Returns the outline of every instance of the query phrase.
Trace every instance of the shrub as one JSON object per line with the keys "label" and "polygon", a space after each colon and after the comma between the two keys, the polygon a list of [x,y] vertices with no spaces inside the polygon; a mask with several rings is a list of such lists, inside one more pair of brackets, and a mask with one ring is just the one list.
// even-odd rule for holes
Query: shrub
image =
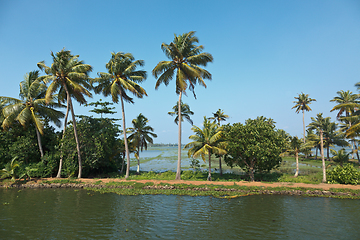
{"label": "shrub", "polygon": [[328,183],[332,183],[349,184],[355,185],[360,183],[360,174],[354,166],[350,164],[347,164],[343,166],[338,166],[333,169],[334,170],[327,171],[327,175]]}

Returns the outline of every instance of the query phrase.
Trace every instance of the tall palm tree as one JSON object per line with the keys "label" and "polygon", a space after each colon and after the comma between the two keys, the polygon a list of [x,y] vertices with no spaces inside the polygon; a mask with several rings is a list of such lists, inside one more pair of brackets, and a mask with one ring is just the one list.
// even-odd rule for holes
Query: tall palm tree
{"label": "tall palm tree", "polygon": [[[176,74],[176,92],[179,96],[178,105],[178,119],[182,119],[181,114],[181,105],[182,94],[188,89],[193,92],[195,99],[196,97],[194,89],[196,84],[206,87],[204,79],[211,79],[211,74],[206,70],[199,66],[206,66],[208,62],[212,62],[213,58],[210,53],[202,52],[204,48],[203,45],[196,45],[199,41],[194,31],[174,36],[174,40],[169,44],[162,43],[161,47],[166,56],[171,60],[169,61],[160,61],[155,67],[152,72],[157,81],[155,87],[156,90],[162,83],[167,86]],[[178,126],[178,158],[176,178],[177,180],[181,180],[181,120]]]}
{"label": "tall palm tree", "polygon": [[312,122],[310,123],[308,127],[311,129],[315,130],[319,133],[320,139],[320,150],[322,161],[323,178],[322,182],[325,183],[326,183],[326,168],[324,156],[324,145],[323,134],[325,126],[325,120],[330,117],[324,118],[323,119],[322,113],[318,113],[316,119],[312,117]]}
{"label": "tall palm tree", "polygon": [[[46,66],[44,61],[42,61],[37,64],[40,69],[45,71],[46,75],[40,78],[46,83],[50,83],[45,96],[46,102],[50,102],[57,91],[60,100],[65,98],[61,96],[66,95],[67,109],[67,114],[70,108],[72,116],[74,132],[74,135],[76,142],[78,157],[79,169],[78,174],[78,178],[81,178],[82,170],[82,164],[79,139],[77,131],[75,115],[72,103],[72,96],[77,95],[75,99],[79,99],[85,95],[89,97],[93,97],[90,92],[91,86],[89,83],[89,74],[92,70],[92,66],[84,63],[83,61],[78,60],[79,55],[72,55],[70,51],[63,49],[55,54],[51,53],[53,60],[51,67]],[[60,161],[58,176],[59,178],[60,176],[62,161]],[[67,118],[65,121],[65,126],[66,124]]]}
{"label": "tall palm tree", "polygon": [[140,151],[143,151],[143,149],[147,150],[147,144],[149,143],[153,143],[153,141],[152,137],[156,138],[157,136],[154,132],[153,134],[154,129],[150,126],[147,125],[148,121],[149,121],[141,112],[136,118],[132,120],[132,123],[133,127],[129,128],[128,129],[131,134],[128,138],[130,142],[131,140],[136,145],[137,151],[137,159],[138,163],[137,168],[137,173],[141,172],[140,171],[140,163],[139,159],[140,155]]}
{"label": "tall palm tree", "polygon": [[[193,122],[190,116],[190,115],[194,115],[194,112],[191,111],[189,105],[186,103],[181,102],[181,120],[183,123],[184,119],[185,118],[192,126],[193,124]],[[178,106],[179,108],[178,101],[175,106],[172,108],[173,110],[172,112],[168,112],[169,115],[172,116],[176,115],[175,119],[174,120],[175,123],[178,124],[179,115],[178,114]]]}
{"label": "tall palm tree", "polygon": [[[349,128],[351,128],[353,121],[349,121],[349,117],[358,109],[360,108],[360,100],[359,102],[360,95],[358,94],[354,94],[350,91],[349,90],[345,92],[345,91],[342,90],[337,92],[338,96],[334,97],[330,102],[334,102],[337,103],[330,112],[337,110],[339,111],[337,115],[337,119],[343,122],[347,122],[349,124]],[[352,146],[352,150],[356,146],[354,137],[351,137],[350,139],[352,143],[351,148]],[[345,113],[345,116],[343,116],[343,113]]]}
{"label": "tall palm tree", "polygon": [[224,147],[224,142],[222,136],[223,133],[222,128],[218,126],[215,122],[211,122],[204,116],[203,129],[198,128],[200,127],[192,126],[192,130],[195,134],[190,136],[189,139],[194,140],[186,145],[185,148],[190,148],[188,151],[188,156],[195,158],[201,156],[205,163],[205,155],[208,155],[209,167],[208,181],[211,181],[211,154],[217,154],[222,155],[227,153]]}
{"label": "tall palm tree", "polygon": [[9,127],[17,120],[23,127],[30,123],[34,124],[37,136],[38,144],[41,157],[44,157],[40,134],[43,135],[44,122],[45,118],[55,123],[59,128],[61,124],[60,118],[64,117],[63,113],[52,108],[61,107],[63,106],[50,100],[47,104],[44,98],[47,89],[46,85],[39,81],[39,71],[33,71],[26,74],[23,81],[20,84],[20,93],[19,95],[20,99],[4,97],[1,97],[6,106],[3,109],[4,120],[2,126],[5,130]]}
{"label": "tall palm tree", "polygon": [[125,179],[129,177],[130,167],[130,163],[129,148],[126,133],[124,102],[125,101],[129,103],[134,103],[133,98],[127,95],[126,91],[129,91],[137,97],[142,98],[147,95],[146,91],[138,84],[147,79],[146,71],[142,70],[135,70],[139,66],[144,66],[144,60],[135,60],[131,53],[125,53],[121,52],[115,53],[113,51],[111,59],[110,59],[106,66],[108,73],[102,72],[98,73],[99,77],[95,79],[91,82],[99,84],[94,88],[96,93],[102,92],[105,97],[111,95],[113,102],[118,103],[120,99],[122,110],[123,129],[125,149],[126,153],[127,163],[127,167]]}
{"label": "tall palm tree", "polygon": [[301,110],[303,114],[303,140],[305,144],[306,135],[305,137],[305,122],[304,117],[305,111],[310,111],[312,110],[309,106],[310,103],[317,100],[310,98],[309,99],[309,94],[300,93],[298,97],[293,97],[298,100],[292,102],[296,104],[292,108],[292,109],[296,108],[296,113],[299,113]]}
{"label": "tall palm tree", "polygon": [[[223,110],[222,109],[218,109],[214,114],[213,112],[213,116],[208,118],[210,120],[215,120],[213,121],[217,122],[218,126],[222,125],[221,124],[221,121],[226,121],[227,118],[229,118],[229,116],[225,114]],[[218,154],[219,162],[219,166],[220,174],[222,177],[222,168],[221,157],[223,156],[219,155]]]}

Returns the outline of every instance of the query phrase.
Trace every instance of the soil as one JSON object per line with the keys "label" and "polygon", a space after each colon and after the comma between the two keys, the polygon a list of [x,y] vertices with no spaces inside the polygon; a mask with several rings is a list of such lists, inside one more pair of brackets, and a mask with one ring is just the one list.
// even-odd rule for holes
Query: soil
{"label": "soil", "polygon": [[[95,179],[81,178],[80,181],[86,183],[94,183],[100,181],[103,183],[114,182],[134,182],[145,183],[152,182],[156,185],[160,183],[177,184],[199,185],[203,185],[208,184],[229,186],[230,185],[249,186],[247,187],[256,186],[270,187],[272,188],[279,187],[300,188],[298,187],[305,188],[313,188],[325,190],[328,190],[332,188],[340,188],[347,189],[360,190],[360,185],[331,184],[322,183],[320,184],[291,183],[283,182],[272,183],[256,182],[238,181],[240,182],[231,182],[209,181],[199,181],[177,180],[129,180],[110,178],[99,179]],[[55,178],[47,178],[42,180],[52,181],[53,180],[58,180]],[[38,180],[36,182],[40,184],[41,180]]]}

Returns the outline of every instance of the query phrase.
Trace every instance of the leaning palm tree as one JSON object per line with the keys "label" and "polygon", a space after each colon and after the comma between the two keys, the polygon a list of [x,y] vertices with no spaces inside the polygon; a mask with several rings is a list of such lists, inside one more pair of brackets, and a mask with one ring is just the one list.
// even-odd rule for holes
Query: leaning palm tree
{"label": "leaning palm tree", "polygon": [[[229,116],[225,114],[223,110],[219,109],[214,113],[213,112],[213,116],[208,118],[210,120],[215,120],[213,121],[217,122],[218,126],[222,125],[221,124],[221,121],[226,121],[227,118],[229,118]],[[219,158],[219,166],[220,174],[222,177],[222,164],[221,159],[222,155],[218,155],[217,157]]]}
{"label": "leaning palm tree", "polygon": [[140,151],[143,151],[143,149],[147,150],[147,147],[148,143],[153,143],[153,141],[152,137],[156,138],[157,136],[154,132],[153,134],[154,129],[151,126],[147,125],[148,121],[148,120],[141,112],[136,118],[132,120],[132,123],[133,127],[127,129],[132,134],[128,136],[128,140],[133,142],[136,146],[137,150],[136,157],[138,162],[137,167],[137,173],[141,172],[140,171],[140,163],[139,159],[140,155]]}
{"label": "leaning palm tree", "polygon": [[120,98],[121,105],[122,109],[122,113],[123,129],[125,149],[127,161],[127,166],[125,179],[129,177],[130,167],[130,163],[129,148],[126,133],[124,102],[134,103],[133,98],[127,95],[126,91],[129,91],[137,97],[140,98],[147,95],[146,91],[138,84],[144,81],[147,78],[146,71],[140,70],[135,70],[139,66],[144,66],[144,60],[135,60],[131,53],[125,53],[121,52],[115,53],[113,52],[111,58],[106,66],[108,73],[102,72],[98,73],[99,77],[92,80],[92,83],[97,83],[98,85],[94,88],[96,93],[102,92],[105,97],[111,95],[113,102],[118,103]]}
{"label": "leaning palm tree", "polygon": [[325,123],[329,117],[325,118],[323,118],[322,113],[318,113],[316,119],[312,117],[312,122],[308,125],[309,129],[315,130],[319,133],[320,139],[320,150],[322,161],[323,178],[322,182],[325,183],[326,183],[326,168],[324,156],[324,145],[323,134],[325,127]]}
{"label": "leaning palm tree", "polygon": [[60,127],[61,125],[60,118],[64,117],[63,113],[54,109],[54,107],[62,107],[62,105],[50,100],[47,104],[44,98],[47,89],[46,85],[39,81],[39,71],[33,71],[26,74],[23,81],[20,84],[20,93],[19,95],[20,99],[5,97],[1,97],[6,106],[3,109],[4,120],[1,126],[5,129],[9,128],[14,122],[18,122],[24,127],[31,123],[35,126],[40,154],[44,157],[40,134],[43,135],[44,122],[45,118],[53,122],[56,126]]}
{"label": "leaning palm tree", "polygon": [[[199,41],[194,31],[174,36],[174,40],[169,44],[162,43],[161,47],[166,56],[171,60],[169,61],[160,61],[155,67],[152,72],[157,81],[155,87],[156,90],[163,83],[167,86],[174,76],[175,74],[176,82],[176,92],[179,96],[178,105],[178,119],[182,119],[181,114],[181,105],[182,93],[186,94],[186,90],[189,89],[194,95],[195,99],[196,97],[194,89],[197,83],[205,87],[206,85],[203,79],[211,79],[211,74],[206,70],[198,66],[206,66],[208,62],[212,62],[213,58],[211,54],[202,52],[205,47],[196,45]],[[176,177],[177,181],[181,179],[181,120],[178,126],[179,130],[178,135],[178,159]]]}
{"label": "leaning palm tree", "polygon": [[209,172],[207,180],[211,182],[211,154],[217,154],[222,155],[227,153],[224,147],[225,145],[222,136],[223,133],[222,128],[218,126],[215,122],[211,122],[204,116],[203,129],[198,128],[200,127],[192,126],[192,130],[196,133],[188,138],[194,141],[186,144],[185,148],[190,148],[188,151],[188,156],[194,158],[201,156],[205,163],[205,155],[208,155],[209,167]]}
{"label": "leaning palm tree", "polygon": [[[189,105],[186,103],[181,102],[181,120],[183,123],[184,119],[185,118],[192,126],[193,124],[193,122],[190,116],[190,115],[194,115],[194,112],[191,111]],[[174,122],[178,125],[179,116],[178,113],[178,106],[179,108],[178,101],[175,106],[172,108],[173,110],[172,112],[168,112],[169,115],[172,116],[176,115]]]}
{"label": "leaning palm tree", "polygon": [[[85,95],[91,98],[92,94],[90,92],[91,86],[89,83],[89,74],[92,70],[92,66],[78,60],[79,55],[73,55],[67,50],[63,49],[55,54],[51,53],[53,60],[51,67],[46,66],[44,61],[42,61],[37,64],[40,69],[45,71],[46,75],[40,78],[46,83],[50,83],[46,92],[46,97],[45,95],[46,102],[50,102],[53,98],[54,94],[57,92],[60,99],[65,99],[61,96],[66,95],[67,111],[70,109],[72,116],[74,133],[77,149],[79,167],[78,178],[81,178],[82,170],[82,165],[79,140],[77,132],[75,115],[72,103],[72,96],[79,95],[76,99],[80,99],[81,96]],[[61,168],[62,162],[60,162],[58,177],[60,177]]]}
{"label": "leaning palm tree", "polygon": [[309,94],[300,93],[298,97],[293,97],[298,100],[292,102],[297,104],[291,108],[293,109],[296,108],[296,113],[299,113],[300,111],[301,110],[303,114],[303,140],[305,144],[306,135],[305,137],[305,122],[304,117],[305,111],[309,111],[313,110],[309,107],[309,103],[310,105],[312,101],[316,101],[315,99],[309,98]]}

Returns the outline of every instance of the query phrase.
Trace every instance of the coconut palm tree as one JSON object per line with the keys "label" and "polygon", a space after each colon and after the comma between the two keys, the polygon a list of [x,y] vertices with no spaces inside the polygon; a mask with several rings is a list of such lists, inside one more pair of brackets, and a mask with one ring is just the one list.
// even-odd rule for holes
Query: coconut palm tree
{"label": "coconut palm tree", "polygon": [[334,122],[330,122],[330,116],[329,118],[325,118],[324,125],[324,146],[326,147],[327,151],[327,160],[330,160],[330,147],[331,147],[335,145],[342,147],[346,147],[350,145],[349,144],[345,139],[345,134],[338,130],[337,129],[337,124]]}
{"label": "coconut palm tree", "polygon": [[296,171],[294,177],[297,177],[299,173],[299,160],[298,162],[299,157],[299,153],[300,153],[302,149],[301,150],[302,144],[302,140],[300,139],[297,136],[291,137],[290,145],[290,149],[287,151],[294,154],[295,155],[296,165]]}
{"label": "coconut palm tree", "polygon": [[[215,120],[213,121],[217,122],[218,126],[222,125],[221,124],[221,121],[226,121],[227,118],[229,118],[229,116],[225,114],[223,110],[219,109],[214,113],[213,112],[213,117],[210,117],[207,119],[211,120]],[[219,160],[219,166],[220,174],[222,177],[222,168],[221,157],[223,156],[219,155],[217,156]]]}
{"label": "coconut palm tree", "polygon": [[194,140],[186,145],[185,148],[190,148],[188,151],[188,156],[194,158],[201,156],[205,163],[205,155],[208,155],[209,167],[208,181],[211,181],[211,154],[217,154],[222,155],[227,153],[224,147],[224,142],[222,136],[223,133],[222,128],[218,126],[215,122],[211,122],[204,116],[203,129],[198,128],[200,127],[192,126],[192,130],[195,134],[190,136],[189,139]]}
{"label": "coconut palm tree", "polygon": [[[185,118],[192,126],[193,124],[193,122],[190,116],[190,115],[194,115],[194,112],[191,111],[189,105],[185,103],[181,102],[181,120],[183,123],[184,119]],[[178,116],[179,118],[178,111],[178,101],[175,106],[172,108],[173,110],[172,112],[168,112],[169,115],[172,116],[176,115],[174,121],[178,126]]]}
{"label": "coconut palm tree", "polygon": [[[182,119],[181,114],[181,105],[182,93],[186,94],[186,90],[189,89],[194,95],[196,97],[194,89],[196,84],[206,87],[204,79],[211,79],[211,74],[206,70],[199,66],[206,66],[208,62],[212,62],[213,58],[210,53],[202,52],[205,47],[196,45],[199,41],[194,31],[174,36],[174,40],[169,44],[162,43],[161,47],[166,56],[171,60],[169,61],[160,61],[155,67],[152,72],[157,81],[155,87],[157,90],[162,83],[167,86],[174,76],[175,74],[176,82],[176,92],[179,96],[178,105],[178,119]],[[176,177],[177,181],[181,179],[181,121],[178,125],[178,159]]]}
{"label": "coconut palm tree", "polygon": [[331,117],[323,118],[322,113],[318,113],[316,119],[312,117],[311,116],[312,122],[307,126],[311,129],[315,130],[319,133],[320,139],[320,150],[322,161],[323,178],[322,182],[325,183],[326,183],[326,168],[324,156],[324,145],[323,134],[325,126],[325,122],[327,118],[329,118]]}
{"label": "coconut palm tree", "polygon": [[[76,100],[81,99],[85,95],[89,97],[93,97],[90,92],[91,86],[89,83],[89,74],[92,70],[92,66],[84,63],[83,61],[78,60],[79,55],[72,55],[70,51],[63,49],[55,54],[51,53],[53,60],[51,67],[46,66],[44,61],[42,61],[37,64],[40,69],[44,71],[47,75],[40,77],[45,83],[50,83],[46,92],[45,98],[47,103],[51,101],[55,93],[58,91],[59,101],[64,101],[66,94],[67,109],[67,113],[70,109],[72,116],[75,140],[76,142],[78,157],[79,169],[78,174],[78,178],[81,178],[82,170],[82,165],[80,147],[79,138],[77,132],[76,121],[72,101],[72,96],[77,95]],[[62,162],[61,160],[57,177],[60,177]],[[66,114],[65,126],[67,119],[67,114]]]}
{"label": "coconut palm tree", "polygon": [[305,134],[305,127],[304,112],[306,111],[310,111],[312,110],[309,106],[310,103],[317,100],[310,98],[309,99],[309,94],[300,93],[298,97],[293,97],[298,100],[292,102],[296,104],[292,108],[292,109],[296,108],[296,113],[299,113],[301,110],[303,114],[303,138],[304,144],[306,139]]}
{"label": "coconut palm tree", "polygon": [[137,168],[137,173],[141,172],[140,171],[140,163],[139,159],[140,155],[140,151],[143,151],[143,149],[147,150],[147,144],[149,143],[153,144],[153,140],[152,137],[156,138],[157,136],[154,132],[153,134],[154,129],[150,126],[147,125],[148,121],[149,121],[141,112],[136,118],[132,120],[132,123],[133,127],[127,129],[132,134],[128,136],[128,140],[134,142],[135,146],[136,144],[137,151],[136,156],[137,154],[137,159],[138,163]]}
{"label": "coconut palm tree", "polygon": [[47,89],[46,85],[39,80],[39,71],[33,71],[26,74],[23,81],[20,84],[20,93],[19,95],[20,99],[4,97],[1,98],[6,106],[3,109],[3,114],[5,118],[1,126],[5,129],[9,128],[16,120],[24,127],[31,123],[35,126],[38,142],[39,150],[42,158],[44,155],[40,134],[43,135],[44,122],[45,118],[55,123],[59,128],[61,124],[60,118],[65,117],[63,113],[54,109],[54,107],[61,107],[63,106],[51,100],[46,104],[45,98],[46,89]]}
{"label": "coconut palm tree", "polygon": [[146,91],[138,84],[147,79],[146,71],[142,70],[136,70],[137,67],[145,65],[143,60],[135,60],[132,54],[128,53],[118,52],[119,53],[112,52],[111,58],[106,66],[108,73],[103,72],[99,72],[98,75],[99,77],[92,80],[92,83],[97,83],[98,85],[94,88],[96,93],[102,92],[105,97],[111,95],[114,103],[121,102],[122,112],[123,129],[125,149],[127,161],[127,167],[125,179],[129,177],[130,167],[130,163],[129,148],[126,133],[124,101],[130,103],[134,103],[133,98],[127,95],[126,91],[129,91],[137,97],[142,98],[147,95]]}

